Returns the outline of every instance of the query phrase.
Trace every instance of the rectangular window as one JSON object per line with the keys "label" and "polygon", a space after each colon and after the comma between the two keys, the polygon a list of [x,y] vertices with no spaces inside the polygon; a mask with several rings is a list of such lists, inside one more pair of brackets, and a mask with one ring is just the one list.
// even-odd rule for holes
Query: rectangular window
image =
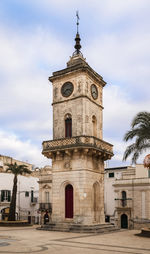
{"label": "rectangular window", "polygon": [[49,203],[49,192],[45,192],[45,202],[48,203]]}
{"label": "rectangular window", "polygon": [[109,178],[115,177],[114,176],[114,172],[110,172],[112,173],[109,173]]}
{"label": "rectangular window", "polygon": [[6,202],[4,201],[10,202],[11,198],[11,191],[9,190],[1,190],[1,202]]}
{"label": "rectangular window", "polygon": [[29,197],[29,192],[27,190],[25,193],[25,197]]}

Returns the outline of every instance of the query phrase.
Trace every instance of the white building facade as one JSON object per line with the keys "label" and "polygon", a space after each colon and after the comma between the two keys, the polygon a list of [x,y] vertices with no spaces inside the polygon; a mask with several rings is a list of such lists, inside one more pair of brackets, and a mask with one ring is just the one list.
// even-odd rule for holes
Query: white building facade
{"label": "white building facade", "polygon": [[[32,223],[38,223],[39,217],[39,203],[38,205],[39,190],[38,177],[34,176],[33,177],[31,172],[31,175],[28,175],[24,176],[20,175],[18,176],[17,189],[16,211],[16,219],[25,220],[29,219]],[[1,161],[0,182],[0,220],[7,220],[8,218],[10,203],[12,194],[13,184],[14,175],[6,172],[6,168],[4,164],[4,162],[7,158],[7,163],[14,163],[13,158],[6,156],[1,156]],[[26,163],[15,160],[16,163],[19,162],[18,164],[26,164],[28,167],[28,163]],[[33,165],[29,164],[29,168],[31,171],[32,166]],[[32,174],[35,175],[35,173]]]}
{"label": "white building facade", "polygon": [[44,216],[46,212],[48,213],[49,221],[51,221],[52,209],[52,168],[49,166],[45,166],[45,167],[40,169],[39,174],[39,182],[38,180],[39,186],[39,208],[40,220],[40,224],[44,224]]}
{"label": "white building facade", "polygon": [[134,167],[130,167],[110,168],[105,170],[106,174],[105,175],[105,210],[106,220],[112,222],[121,228],[139,229],[145,226],[150,226],[150,171],[141,164],[139,164]]}

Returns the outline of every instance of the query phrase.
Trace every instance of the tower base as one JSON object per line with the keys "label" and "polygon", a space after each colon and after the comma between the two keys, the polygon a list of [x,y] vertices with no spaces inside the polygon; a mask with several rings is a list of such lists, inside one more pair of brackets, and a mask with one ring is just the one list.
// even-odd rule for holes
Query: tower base
{"label": "tower base", "polygon": [[64,223],[52,223],[44,225],[43,225],[37,230],[54,231],[68,232],[83,233],[105,233],[114,231],[118,230],[118,228],[110,223],[100,224],[84,225],[80,224],[76,224],[72,223],[72,224],[66,222]]}

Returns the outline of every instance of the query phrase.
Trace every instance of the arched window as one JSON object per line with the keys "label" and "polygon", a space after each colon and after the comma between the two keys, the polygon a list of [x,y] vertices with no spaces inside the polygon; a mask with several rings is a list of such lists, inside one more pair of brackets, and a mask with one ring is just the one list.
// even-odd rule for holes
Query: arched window
{"label": "arched window", "polygon": [[67,114],[65,118],[65,137],[72,137],[72,118],[70,114]]}
{"label": "arched window", "polygon": [[93,130],[93,136],[97,137],[97,120],[95,116],[93,114],[92,118]]}
{"label": "arched window", "polygon": [[125,207],[127,203],[125,202],[127,202],[126,191],[122,191],[122,206]]}

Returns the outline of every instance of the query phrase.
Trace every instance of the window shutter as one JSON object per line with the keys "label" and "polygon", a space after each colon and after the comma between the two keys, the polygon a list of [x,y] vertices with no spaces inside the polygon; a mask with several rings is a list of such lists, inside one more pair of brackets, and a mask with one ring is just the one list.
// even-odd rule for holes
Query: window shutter
{"label": "window shutter", "polygon": [[31,194],[31,202],[33,202],[34,197],[34,193],[32,189]]}
{"label": "window shutter", "polygon": [[4,200],[4,190],[1,190],[1,202],[5,201]]}
{"label": "window shutter", "polygon": [[11,200],[11,191],[9,189],[8,194],[8,202],[12,201]]}

